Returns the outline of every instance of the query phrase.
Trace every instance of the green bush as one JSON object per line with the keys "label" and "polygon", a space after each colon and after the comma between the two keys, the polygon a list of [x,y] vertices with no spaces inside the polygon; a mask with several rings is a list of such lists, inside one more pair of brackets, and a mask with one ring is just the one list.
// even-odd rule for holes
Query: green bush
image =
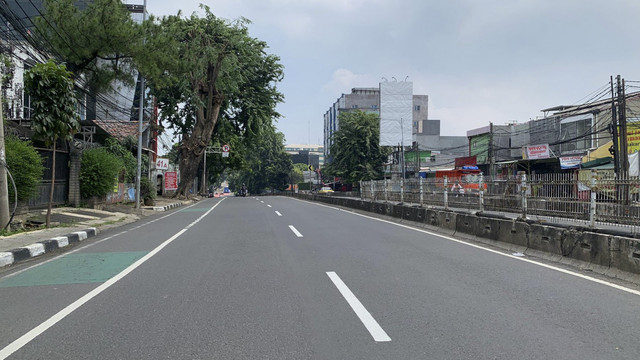
{"label": "green bush", "polygon": [[[105,149],[109,152],[117,157],[122,160],[125,170],[125,177],[124,182],[129,183],[134,183],[137,173],[137,159],[133,152],[124,145],[113,138],[107,138],[105,145]],[[132,140],[128,140],[129,143]]]}
{"label": "green bush", "polygon": [[140,190],[141,198],[146,204],[146,202],[155,200],[156,196],[156,188],[152,181],[146,177],[141,177],[140,186]]}
{"label": "green bush", "polygon": [[[35,194],[38,184],[42,179],[44,170],[43,161],[36,149],[32,145],[30,141],[23,141],[14,136],[7,136],[5,139],[5,146],[7,166],[15,182],[19,201],[27,201]],[[15,197],[14,190],[9,178],[9,196],[11,203]]]}
{"label": "green bush", "polygon": [[112,191],[117,181],[118,176],[124,167],[123,163],[120,159],[103,148],[85,150],[83,154],[80,173],[80,189],[82,198],[89,198],[94,196],[101,197]]}

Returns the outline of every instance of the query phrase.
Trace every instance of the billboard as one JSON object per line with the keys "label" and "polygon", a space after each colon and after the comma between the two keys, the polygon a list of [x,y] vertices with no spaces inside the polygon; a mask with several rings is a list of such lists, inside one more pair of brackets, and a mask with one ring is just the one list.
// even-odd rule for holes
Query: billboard
{"label": "billboard", "polygon": [[390,82],[386,81],[379,84],[380,92],[380,145],[385,146],[410,145],[412,141],[413,109],[413,82],[399,81]]}
{"label": "billboard", "polygon": [[165,190],[168,191],[178,190],[178,185],[177,172],[165,172]]}
{"label": "billboard", "polygon": [[632,154],[640,151],[640,118],[627,118],[627,146],[628,154]]}

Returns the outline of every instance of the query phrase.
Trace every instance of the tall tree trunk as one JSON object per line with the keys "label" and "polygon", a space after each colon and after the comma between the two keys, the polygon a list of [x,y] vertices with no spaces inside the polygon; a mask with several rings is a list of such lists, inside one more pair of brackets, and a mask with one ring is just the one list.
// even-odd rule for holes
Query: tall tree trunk
{"label": "tall tree trunk", "polygon": [[180,182],[177,190],[173,197],[183,195],[188,198],[190,189],[197,174],[199,166],[203,159],[203,154],[211,139],[218,117],[219,112],[224,98],[222,95],[216,94],[211,100],[209,108],[200,110],[198,114],[198,120],[188,138],[183,138],[183,142],[180,146],[180,161],[179,165],[180,173]]}
{"label": "tall tree trunk", "polygon": [[[185,144],[182,145],[181,154],[179,165],[180,173],[180,183],[174,197],[181,195],[184,195],[187,199],[189,196],[189,191],[197,174],[199,165],[204,155],[199,150],[201,147],[196,144],[188,145],[191,141],[188,140]],[[201,155],[196,155],[199,151]]]}
{"label": "tall tree trunk", "polygon": [[46,216],[46,228],[50,228],[50,221],[54,194],[55,182],[56,157],[56,148],[57,138],[58,137],[54,136],[53,141],[52,165],[51,172],[51,182],[49,198],[48,208]]}

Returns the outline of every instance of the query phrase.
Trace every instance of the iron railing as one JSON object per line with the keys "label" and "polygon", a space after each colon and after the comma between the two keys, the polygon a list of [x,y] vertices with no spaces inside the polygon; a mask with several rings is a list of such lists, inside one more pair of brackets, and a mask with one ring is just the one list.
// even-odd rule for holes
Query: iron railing
{"label": "iron railing", "polygon": [[640,177],[629,177],[615,176],[610,172],[598,172],[594,170],[590,172],[551,174],[504,176],[491,178],[480,176],[463,179],[431,178],[427,179],[403,179],[368,181],[361,183],[361,197],[366,200],[399,202],[446,208],[470,209],[480,211],[489,211],[515,213],[524,218],[531,217],[543,218],[549,221],[560,219],[569,219],[593,226],[597,223],[628,227],[636,234],[640,229]]}

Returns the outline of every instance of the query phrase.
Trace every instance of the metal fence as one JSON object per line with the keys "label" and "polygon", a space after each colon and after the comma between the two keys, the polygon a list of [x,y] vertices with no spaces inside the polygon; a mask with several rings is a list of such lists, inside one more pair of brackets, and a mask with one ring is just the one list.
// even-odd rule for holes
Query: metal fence
{"label": "metal fence", "polygon": [[454,208],[513,213],[517,213],[522,217],[536,217],[554,221],[554,219],[569,219],[593,226],[597,223],[629,227],[635,233],[640,230],[640,177],[614,177],[611,172],[582,172],[578,173],[544,174],[530,176],[524,175],[491,178],[480,176],[463,179],[431,178],[427,179],[385,180],[361,182],[361,198],[376,201],[387,201],[418,204],[422,206],[435,206],[447,209]]}

